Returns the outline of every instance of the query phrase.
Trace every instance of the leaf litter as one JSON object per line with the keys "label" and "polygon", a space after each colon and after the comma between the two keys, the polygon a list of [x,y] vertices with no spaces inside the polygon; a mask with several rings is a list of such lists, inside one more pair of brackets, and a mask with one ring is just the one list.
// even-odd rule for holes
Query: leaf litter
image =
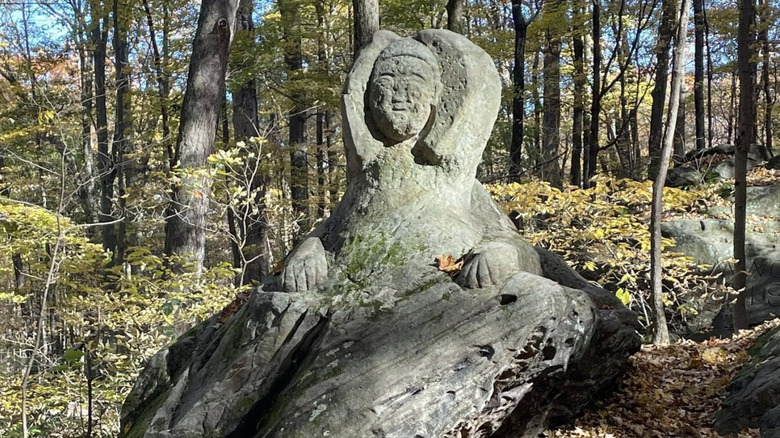
{"label": "leaf litter", "polygon": [[[727,387],[741,367],[751,359],[747,352],[759,336],[780,324],[780,319],[775,319],[727,339],[712,338],[701,342],[682,340],[667,346],[644,345],[638,353],[631,357],[629,367],[617,391],[609,398],[590,407],[572,424],[559,429],[545,432],[544,436],[550,438],[595,437],[637,438],[654,437],[721,437],[712,427],[716,413],[719,409]],[[749,429],[732,436],[737,438],[759,437],[759,429]]]}

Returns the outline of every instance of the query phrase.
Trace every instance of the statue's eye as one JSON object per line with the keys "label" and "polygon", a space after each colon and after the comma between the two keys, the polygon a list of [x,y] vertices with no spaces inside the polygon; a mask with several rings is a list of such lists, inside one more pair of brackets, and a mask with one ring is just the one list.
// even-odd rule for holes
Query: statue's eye
{"label": "statue's eye", "polygon": [[408,88],[408,92],[409,96],[415,98],[419,98],[423,96],[424,94],[424,87],[419,84],[413,82],[409,84]]}
{"label": "statue's eye", "polygon": [[388,76],[382,76],[376,80],[375,85],[378,89],[392,89],[393,85],[393,81],[394,82],[392,78]]}

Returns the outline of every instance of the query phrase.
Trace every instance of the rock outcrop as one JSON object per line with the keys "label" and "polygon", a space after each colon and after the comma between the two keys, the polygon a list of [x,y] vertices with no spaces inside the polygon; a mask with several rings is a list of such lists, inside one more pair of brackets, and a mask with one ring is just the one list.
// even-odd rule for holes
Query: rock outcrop
{"label": "rock outcrop", "polygon": [[[153,356],[122,408],[122,432],[126,437],[395,437],[536,436],[543,428],[571,419],[582,407],[615,382],[629,356],[639,348],[635,316],[612,294],[588,283],[556,256],[525,243],[474,175],[495,120],[500,98],[500,80],[489,56],[460,35],[440,30],[421,32],[413,39],[378,31],[356,60],[345,87],[342,105],[348,176],[347,190],[337,210],[287,256],[281,273],[267,279],[235,314],[214,316]],[[433,258],[441,254],[453,255],[464,263],[454,278],[438,269]]]}
{"label": "rock outcrop", "polygon": [[715,427],[720,434],[735,434],[741,430],[749,428],[761,428],[761,438],[780,437],[780,371],[780,332],[777,328],[761,336],[751,351],[754,355],[753,359],[739,373],[728,389],[728,393],[722,404],[721,410],[716,414]]}
{"label": "rock outcrop", "polygon": [[[770,216],[748,222],[746,248],[748,275],[746,279],[746,306],[749,325],[757,324],[780,315],[780,221]],[[662,223],[662,232],[664,236],[674,238],[676,243],[674,250],[692,257],[696,263],[710,265],[712,270],[723,274],[724,280],[729,281],[733,275],[733,265],[729,261],[733,256],[733,221],[718,219],[678,219]],[[771,205],[774,193],[780,193],[780,190],[769,190],[763,187],[752,188],[750,198],[757,199],[748,205],[749,214],[759,213],[763,206]],[[692,307],[713,310],[724,304],[728,297],[720,295],[716,297],[702,297],[704,301],[713,299],[720,302],[702,302]],[[730,327],[717,327],[724,333],[732,331]],[[777,211],[765,210],[767,214],[777,215]],[[730,317],[723,317],[724,322],[730,323]]]}

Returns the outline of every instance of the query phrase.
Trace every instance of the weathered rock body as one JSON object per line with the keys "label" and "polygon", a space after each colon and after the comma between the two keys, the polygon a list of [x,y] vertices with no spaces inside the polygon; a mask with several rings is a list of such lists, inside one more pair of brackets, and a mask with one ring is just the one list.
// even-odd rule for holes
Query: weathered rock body
{"label": "weathered rock body", "polygon": [[[746,279],[746,305],[749,324],[757,324],[780,315],[780,221],[770,218],[752,221],[748,224],[746,245],[747,267],[750,272]],[[662,232],[665,237],[673,237],[676,242],[675,250],[694,258],[696,263],[711,265],[713,271],[722,273],[728,282],[734,274],[733,266],[729,261],[733,256],[733,222],[728,220],[714,219],[679,219],[662,224]],[[760,190],[751,190],[752,196],[757,200],[750,204],[749,210],[758,213],[762,206],[771,205],[772,193],[764,188],[754,188]],[[716,310],[725,302],[726,296],[718,296],[715,303],[701,303],[700,311],[705,309]],[[725,333],[730,331],[730,327],[715,327]],[[765,213],[773,215],[778,213],[769,209]],[[730,322],[730,318],[723,318],[724,322]]]}
{"label": "weathered rock body", "polygon": [[[474,176],[498,109],[500,82],[490,57],[463,37],[447,31],[423,31],[414,39],[402,39],[389,32],[377,32],[356,61],[344,90],[343,112],[348,181],[345,197],[331,216],[286,257],[283,272],[267,280],[230,319],[216,315],[152,358],[125,404],[122,417],[125,436],[168,437],[351,437],[534,436],[546,425],[572,418],[590,399],[613,384],[628,356],[639,348],[635,317],[612,294],[587,283],[554,254],[535,249],[522,239]],[[453,279],[433,266],[433,258],[441,253],[464,257],[463,270]]]}
{"label": "weathered rock body", "polygon": [[776,329],[760,337],[756,344],[762,346],[756,349],[754,358],[739,373],[728,389],[728,393],[722,404],[721,410],[716,414],[715,427],[720,434],[734,434],[746,428],[761,428],[761,438],[780,437],[780,377],[780,332]]}

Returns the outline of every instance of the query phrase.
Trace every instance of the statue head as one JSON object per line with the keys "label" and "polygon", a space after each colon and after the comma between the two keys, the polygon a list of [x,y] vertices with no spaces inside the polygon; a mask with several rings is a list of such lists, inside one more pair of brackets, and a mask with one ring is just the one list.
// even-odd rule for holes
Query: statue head
{"label": "statue head", "polygon": [[369,107],[373,120],[381,132],[389,139],[400,142],[418,135],[426,126],[438,99],[441,86],[441,71],[437,59],[425,45],[412,39],[400,39],[384,48],[379,55],[375,63],[371,74],[368,92]]}

